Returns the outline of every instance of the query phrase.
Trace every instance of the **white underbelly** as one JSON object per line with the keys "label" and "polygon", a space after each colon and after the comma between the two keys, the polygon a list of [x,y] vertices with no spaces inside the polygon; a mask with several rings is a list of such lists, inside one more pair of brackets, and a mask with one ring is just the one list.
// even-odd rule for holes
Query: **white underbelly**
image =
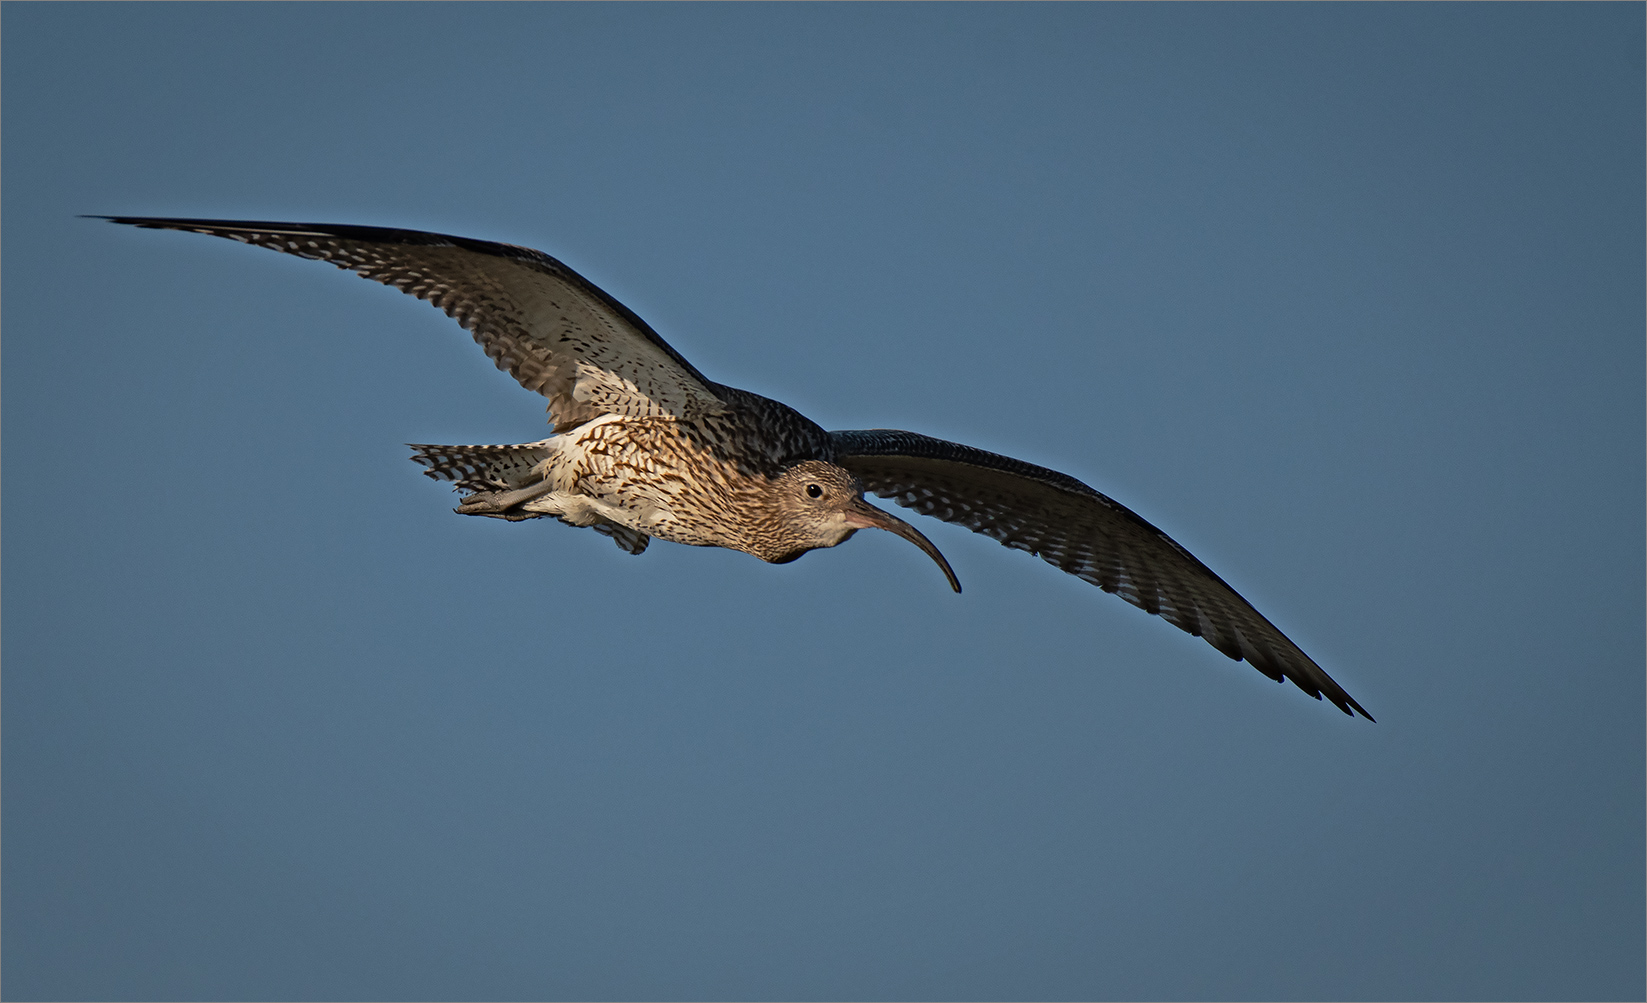
{"label": "white underbelly", "polygon": [[645,450],[622,446],[629,436],[610,426],[636,421],[622,415],[606,415],[550,439],[555,451],[538,467],[549,490],[521,506],[524,510],[556,516],[573,525],[586,526],[604,521],[616,523],[646,534],[669,538],[668,526],[674,522],[674,501],[680,481],[654,468]]}

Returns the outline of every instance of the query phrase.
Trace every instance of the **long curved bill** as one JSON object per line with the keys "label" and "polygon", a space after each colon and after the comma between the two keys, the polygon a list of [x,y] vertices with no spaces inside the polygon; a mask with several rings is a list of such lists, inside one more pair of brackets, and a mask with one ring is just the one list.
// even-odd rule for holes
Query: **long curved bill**
{"label": "long curved bill", "polygon": [[846,508],[844,515],[848,524],[857,528],[876,528],[891,532],[914,544],[935,561],[945,574],[953,590],[959,594],[962,590],[959,581],[945,558],[925,536],[906,522],[870,504],[861,497]]}

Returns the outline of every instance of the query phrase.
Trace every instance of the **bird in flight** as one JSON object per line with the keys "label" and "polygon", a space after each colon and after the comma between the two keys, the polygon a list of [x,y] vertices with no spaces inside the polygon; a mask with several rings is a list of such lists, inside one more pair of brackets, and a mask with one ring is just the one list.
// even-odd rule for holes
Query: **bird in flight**
{"label": "bird in flight", "polygon": [[1186,549],[1130,510],[1066,474],[959,444],[895,429],[827,431],[782,403],[708,380],[639,316],[555,258],[525,247],[411,230],[348,225],[104,216],[114,223],[211,235],[325,262],[430,302],[467,329],[496,366],[548,400],[553,435],[535,442],[510,445],[413,445],[413,460],[463,493],[456,512],[515,521],[550,517],[606,535],[631,554],[641,554],[651,538],[739,550],[773,563],[791,562],[811,549],[837,546],[860,529],[885,529],[912,543],[935,561],[956,593],[961,585],[941,552],[912,525],[864,500],[865,491],[1023,550],[1190,633],[1276,681],[1286,679],[1351,715],[1372,716],[1295,644]]}

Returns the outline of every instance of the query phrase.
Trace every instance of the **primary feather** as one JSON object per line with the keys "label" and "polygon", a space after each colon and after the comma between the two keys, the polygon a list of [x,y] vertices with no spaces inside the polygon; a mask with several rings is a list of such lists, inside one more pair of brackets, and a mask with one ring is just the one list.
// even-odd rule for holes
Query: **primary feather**
{"label": "primary feather", "polygon": [[1234,660],[1245,660],[1273,680],[1290,679],[1311,696],[1324,696],[1347,713],[1369,714],[1278,629],[1219,577],[1175,541],[1130,510],[1072,477],[1032,464],[947,441],[896,430],[835,431],[836,462],[854,473],[867,490],[918,512],[957,524],[1033,555],[1195,635]]}

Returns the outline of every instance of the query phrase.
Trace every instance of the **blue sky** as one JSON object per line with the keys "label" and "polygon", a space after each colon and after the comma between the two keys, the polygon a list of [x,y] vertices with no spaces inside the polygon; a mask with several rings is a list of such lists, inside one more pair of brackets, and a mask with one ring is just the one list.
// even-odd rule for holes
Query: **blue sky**
{"label": "blue sky", "polygon": [[[1644,991],[1644,14],[1641,5],[1262,6],[8,5],[3,8],[3,989],[8,999],[473,998],[1640,998]],[[1079,476],[1174,535],[1294,638],[1380,720],[1354,721],[1037,560],[923,519],[967,587],[957,598],[915,548],[879,533],[777,568],[740,554],[660,544],[634,559],[591,532],[453,516],[454,497],[408,462],[404,442],[524,442],[544,435],[542,400],[516,386],[437,310],[323,266],[202,237],[114,228],[82,212],[344,222],[436,230],[533,246],[560,257],[634,309],[709,377],[783,400],[829,428],[901,427],[1005,453]]]}

